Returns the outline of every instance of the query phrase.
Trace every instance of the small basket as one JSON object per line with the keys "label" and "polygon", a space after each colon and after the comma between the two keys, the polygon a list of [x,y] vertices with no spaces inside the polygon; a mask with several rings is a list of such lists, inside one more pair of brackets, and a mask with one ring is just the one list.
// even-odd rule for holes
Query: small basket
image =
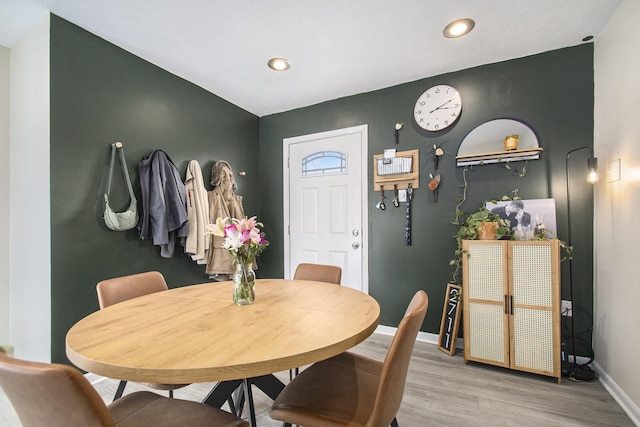
{"label": "small basket", "polygon": [[381,158],[377,159],[377,170],[379,176],[403,174],[411,173],[412,169],[412,156],[398,156],[394,157],[386,158]]}

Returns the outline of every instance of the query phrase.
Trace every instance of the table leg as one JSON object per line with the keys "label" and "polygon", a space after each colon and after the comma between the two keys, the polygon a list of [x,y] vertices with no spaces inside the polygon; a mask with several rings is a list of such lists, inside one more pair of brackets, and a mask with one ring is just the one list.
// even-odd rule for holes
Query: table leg
{"label": "table leg", "polygon": [[[249,406],[250,420],[252,426],[255,426],[255,412],[252,394],[251,386],[254,385],[274,401],[284,388],[284,384],[279,379],[273,375],[264,375],[266,376],[255,377],[242,380],[234,380],[218,382],[202,402],[219,408],[227,401],[231,399],[230,404],[232,410],[234,412],[232,394],[242,385],[243,396],[239,399],[244,399]],[[235,402],[238,403],[237,411],[241,411],[243,405],[239,402]]]}
{"label": "table leg", "polygon": [[273,375],[264,375],[266,376],[255,377],[249,379],[251,383],[257,387],[268,396],[274,401],[280,393],[284,388],[285,385],[276,377]]}
{"label": "table leg", "polygon": [[233,380],[229,381],[225,381],[217,383],[209,393],[203,401],[203,403],[219,408],[230,398],[231,398],[234,391],[242,384],[242,380]]}

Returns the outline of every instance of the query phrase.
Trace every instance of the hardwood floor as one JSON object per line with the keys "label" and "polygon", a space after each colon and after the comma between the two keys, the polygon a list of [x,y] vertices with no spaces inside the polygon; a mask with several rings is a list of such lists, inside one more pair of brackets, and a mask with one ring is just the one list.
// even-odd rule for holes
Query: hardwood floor
{"label": "hardwood floor", "polygon": [[[414,351],[406,386],[403,403],[397,416],[399,427],[451,426],[634,426],[633,422],[599,382],[572,382],[564,378],[561,385],[552,378],[528,374],[472,363],[465,365],[460,351],[453,357],[441,352],[435,345],[417,341]],[[384,357],[391,337],[380,334],[375,334],[353,350],[380,360]],[[259,427],[280,427],[281,423],[271,420],[268,414],[271,401],[259,391],[253,391]],[[195,384],[175,391],[175,398],[202,400],[211,388],[212,384]],[[19,420],[0,389],[0,425],[7,427],[20,426]],[[106,379],[94,385],[106,402],[110,402],[119,381]],[[126,386],[125,394],[146,387],[133,383]],[[288,377],[288,371],[276,374],[286,384]]]}

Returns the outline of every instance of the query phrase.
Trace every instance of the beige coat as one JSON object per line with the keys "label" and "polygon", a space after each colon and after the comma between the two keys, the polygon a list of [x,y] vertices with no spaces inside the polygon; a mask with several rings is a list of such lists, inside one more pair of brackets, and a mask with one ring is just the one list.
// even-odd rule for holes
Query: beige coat
{"label": "beige coat", "polygon": [[186,173],[185,186],[187,197],[188,231],[188,236],[182,240],[185,247],[185,252],[191,256],[191,258],[199,264],[205,264],[207,261],[207,256],[210,246],[211,235],[206,234],[206,227],[210,221],[208,195],[203,180],[202,172],[199,163],[195,160],[191,160],[188,165]]}
{"label": "beige coat", "polygon": [[[229,201],[225,201],[220,189],[217,187],[208,192],[209,212],[210,223],[215,223],[218,217],[223,218],[229,217],[241,219],[245,217],[242,202],[242,196],[233,195]],[[235,268],[233,258],[227,249],[223,248],[224,238],[212,236],[211,243],[207,254],[206,273],[210,275],[219,274],[231,274],[235,272]]]}

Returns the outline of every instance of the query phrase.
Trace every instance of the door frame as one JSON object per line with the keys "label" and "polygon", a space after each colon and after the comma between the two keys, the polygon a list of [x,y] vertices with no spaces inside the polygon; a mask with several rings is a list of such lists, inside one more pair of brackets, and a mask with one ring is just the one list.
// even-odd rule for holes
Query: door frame
{"label": "door frame", "polygon": [[285,279],[290,279],[289,274],[290,254],[289,235],[290,213],[289,209],[290,199],[289,182],[290,178],[289,157],[289,146],[293,144],[307,142],[352,134],[360,134],[361,152],[361,169],[363,176],[361,182],[362,205],[361,208],[362,217],[360,246],[362,259],[362,288],[365,293],[369,293],[368,265],[368,205],[368,126],[369,125],[365,124],[352,127],[287,138],[283,138],[283,229],[285,233],[284,245],[283,270]]}

